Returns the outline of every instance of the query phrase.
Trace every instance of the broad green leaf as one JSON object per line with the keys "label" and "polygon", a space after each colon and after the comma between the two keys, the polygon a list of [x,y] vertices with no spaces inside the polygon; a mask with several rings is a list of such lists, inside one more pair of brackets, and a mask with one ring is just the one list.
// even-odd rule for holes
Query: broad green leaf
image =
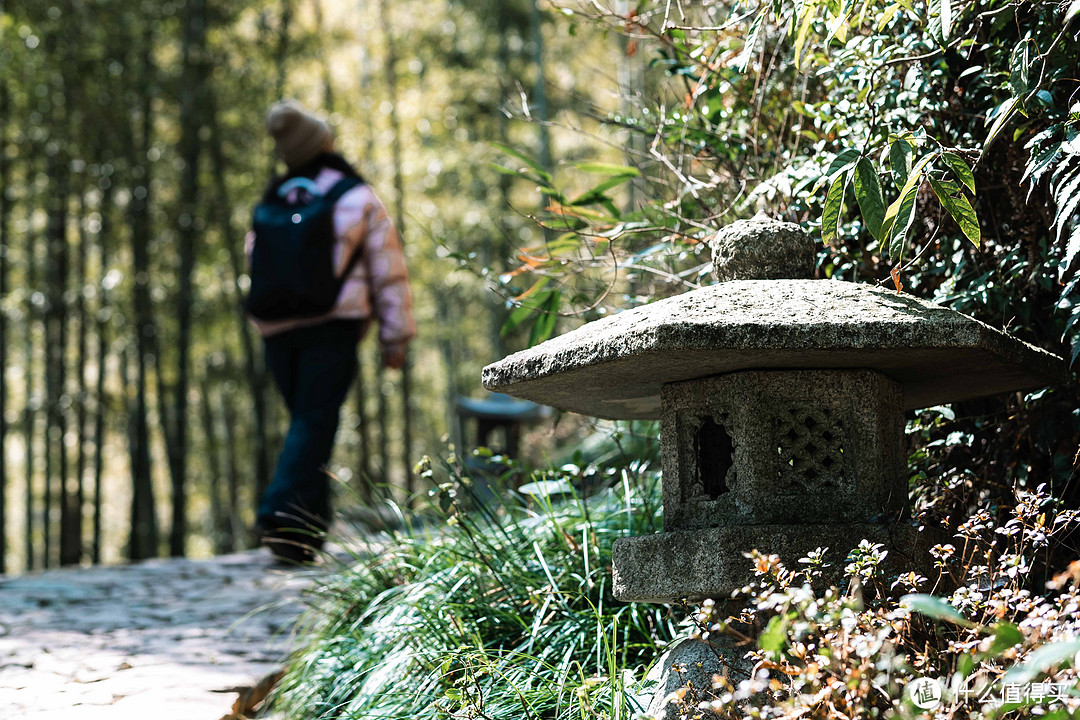
{"label": "broad green leaf", "polygon": [[787,644],[787,621],[785,615],[776,615],[770,621],[767,627],[759,638],[759,647],[774,656],[774,658],[778,658],[782,655]]}
{"label": "broad green leaf", "polygon": [[561,294],[557,289],[550,292],[543,306],[539,309],[539,313],[530,333],[529,343],[530,347],[545,341],[551,337],[554,331],[558,317],[557,313],[560,305]]}
{"label": "broad green leaf", "polygon": [[890,165],[893,181],[898,189],[902,188],[906,184],[911,171],[911,167],[912,147],[905,139],[897,139],[891,143],[889,150]]}
{"label": "broad green leaf", "polygon": [[1059,664],[1072,660],[1080,651],[1080,640],[1073,640],[1047,644],[1040,647],[1029,654],[1023,664],[1017,665],[1008,670],[1001,680],[1001,685],[1014,684],[1025,684],[1032,681],[1040,675],[1052,669]]}
{"label": "broad green leaf", "polygon": [[1023,644],[1025,638],[1023,634],[1016,625],[1006,622],[1001,622],[993,625],[994,637],[988,650],[989,657],[995,658],[1017,645]]}
{"label": "broad green leaf", "polygon": [[817,14],[817,5],[820,0],[808,0],[804,6],[803,14],[800,26],[794,44],[794,59],[796,70],[802,67],[802,53],[804,45]]}
{"label": "broad green leaf", "polygon": [[975,668],[975,661],[972,655],[964,653],[958,656],[956,663],[956,672],[963,678],[967,678]]}
{"label": "broad green leaf", "polygon": [[1031,61],[1031,52],[1033,41],[1029,38],[1024,38],[1013,49],[1010,60],[1010,72],[1009,83],[1014,96],[1021,96],[1029,92],[1029,76]]}
{"label": "broad green leaf", "polygon": [[940,16],[942,40],[947,43],[951,34],[952,20],[952,10],[950,0],[939,0],[939,12]]}
{"label": "broad green leaf", "polygon": [[973,194],[975,191],[974,175],[970,167],[962,157],[955,153],[947,152],[942,155],[943,162],[953,171],[953,173]]}
{"label": "broad green leaf", "polygon": [[875,169],[867,157],[861,157],[855,165],[854,182],[855,193],[865,225],[873,237],[880,242],[882,241],[882,227],[886,211],[879,178]]}
{"label": "broad green leaf", "polygon": [[953,194],[947,185],[936,181],[932,178],[928,178],[932,188],[942,205],[950,214],[960,227],[965,236],[977,247],[981,247],[981,233],[977,215],[969,200],[961,193]]}
{"label": "broad green leaf", "polygon": [[847,148],[836,155],[826,171],[826,175],[831,178],[840,173],[845,172],[853,167],[855,163],[859,159],[860,155],[859,151],[853,148]]}
{"label": "broad green leaf", "polygon": [[496,142],[491,142],[492,146],[524,163],[538,175],[545,183],[550,184],[552,180],[552,176],[540,165],[540,163],[517,150],[507,145]]}
{"label": "broad green leaf", "polygon": [[842,175],[835,178],[829,188],[823,209],[821,230],[823,242],[827,244],[836,239],[839,219],[842,209],[844,196],[847,189],[848,175]]}
{"label": "broad green leaf", "polygon": [[550,277],[541,277],[522,295],[523,299],[521,303],[510,312],[500,331],[500,336],[504,337],[515,330],[519,326],[541,306],[547,301],[548,296],[552,291],[543,289],[550,281]]}
{"label": "broad green leaf", "polygon": [[989,148],[998,135],[1014,114],[1020,105],[1021,101],[1020,97],[1012,97],[995,108],[994,121],[988,133],[981,151],[981,156],[985,156]]}
{"label": "broad green leaf", "polygon": [[581,163],[574,166],[581,171],[597,174],[622,177],[640,177],[641,173],[637,168],[630,166],[601,163]]}
{"label": "broad green leaf", "polygon": [[606,191],[632,180],[635,177],[631,175],[619,175],[610,178],[590,189],[568,202],[567,205],[572,206],[578,206],[607,201],[610,202],[610,198],[604,195]]}
{"label": "broad green leaf", "polygon": [[883,224],[883,234],[890,234],[897,218],[900,214],[900,209],[908,196],[912,196],[912,203],[917,193],[918,187],[921,181],[922,170],[935,155],[927,154],[916,163],[910,170],[897,198],[886,211]]}
{"label": "broad green leaf", "polygon": [[[902,256],[907,233],[914,219],[919,183],[915,183],[908,191],[897,199],[899,206],[887,232],[883,232],[888,242],[888,257],[898,261]],[[913,177],[919,176],[913,173]]]}
{"label": "broad green leaf", "polygon": [[966,619],[963,615],[947,602],[935,596],[926,594],[906,594],[900,600],[900,605],[936,620],[946,620],[965,627],[971,627],[975,624]]}

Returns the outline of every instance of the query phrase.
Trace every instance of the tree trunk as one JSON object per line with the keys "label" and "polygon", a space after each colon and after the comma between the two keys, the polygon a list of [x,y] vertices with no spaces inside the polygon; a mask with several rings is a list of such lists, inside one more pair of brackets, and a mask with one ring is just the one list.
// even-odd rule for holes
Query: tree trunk
{"label": "tree trunk", "polygon": [[107,407],[105,385],[108,343],[109,282],[107,278],[111,259],[108,244],[110,239],[112,208],[112,178],[104,177],[106,184],[102,191],[99,211],[101,218],[97,239],[99,270],[100,274],[96,323],[97,361],[95,384],[94,449],[94,497],[92,527],[91,561],[95,564],[101,563],[102,502],[105,444],[105,415]]}
{"label": "tree trunk", "polygon": [[200,406],[202,425],[204,434],[205,461],[208,468],[209,481],[207,489],[210,502],[211,518],[211,538],[215,554],[223,554],[231,550],[231,538],[227,539],[230,528],[230,510],[223,485],[220,458],[220,448],[211,397],[209,377],[209,366],[203,369],[200,379]]}
{"label": "tree trunk", "polygon": [[76,448],[74,482],[74,498],[69,494],[66,500],[69,505],[68,518],[70,525],[62,536],[62,553],[64,564],[76,564],[81,561],[83,546],[83,509],[85,505],[85,489],[84,478],[86,466],[87,410],[88,395],[86,379],[87,357],[87,318],[85,296],[87,277],[87,261],[89,240],[85,222],[87,216],[86,199],[86,189],[82,186],[79,197],[78,240],[76,251],[75,312],[78,325],[76,341],[77,361],[75,419],[77,444]]}
{"label": "tree trunk", "polygon": [[[539,7],[539,0],[531,0],[530,15],[533,61],[535,66],[536,76],[534,87],[534,116],[538,122],[539,136],[539,161],[542,167],[549,173],[552,169],[552,155],[550,137],[548,126],[548,106],[546,92],[546,77],[544,57],[544,45],[542,29],[543,16]],[[545,206],[548,201],[546,195],[544,199]]]}
{"label": "tree trunk", "polygon": [[[45,287],[47,295],[45,352],[47,405],[46,419],[45,568],[52,563],[52,503],[54,490],[60,505],[60,526],[61,532],[59,558],[62,564],[73,563],[69,550],[71,529],[67,455],[64,439],[67,433],[68,414],[64,404],[66,385],[67,314],[66,301],[69,254],[67,235],[70,183],[67,150],[67,106],[56,103],[57,95],[55,87],[49,113],[51,151],[46,151],[46,173],[50,181],[46,226],[47,248]],[[44,44],[47,58],[54,55],[59,39],[52,33],[46,33]],[[62,84],[60,97],[67,99],[67,80],[54,76],[53,82]]]}
{"label": "tree trunk", "polygon": [[323,88],[323,109],[325,113],[330,114],[334,112],[334,98],[330,70],[325,51],[325,30],[322,0],[313,0],[316,26],[316,33],[318,40],[318,55],[321,67]]}
{"label": "tree trunk", "polygon": [[215,96],[212,91],[207,91],[207,120],[210,138],[208,149],[213,172],[216,221],[222,234],[228,253],[233,279],[232,285],[244,357],[245,376],[248,380],[253,405],[255,470],[255,503],[257,504],[268,486],[270,477],[269,451],[267,432],[266,374],[256,347],[243,303],[244,293],[241,280],[245,273],[241,249],[241,233],[234,229],[231,213],[232,207],[227,182],[227,160],[224,154]]}
{"label": "tree trunk", "polygon": [[[38,321],[39,312],[35,302],[34,292],[25,292],[25,316],[23,342],[24,387],[25,403],[23,417],[23,432],[25,451],[25,565],[27,572],[35,569],[34,537],[36,506],[34,494],[35,479],[35,442],[38,399],[36,395],[35,380],[37,375],[34,354],[34,328]],[[34,231],[25,233],[24,256],[24,281],[28,289],[36,287],[38,280],[36,253],[38,238]],[[33,175],[34,169],[29,167],[26,171],[27,183]]]}
{"label": "tree trunk", "polygon": [[[396,68],[397,56],[396,43],[385,0],[379,0],[379,11],[386,48],[385,77],[390,108],[389,119],[392,138],[391,147],[395,195],[395,224],[403,248],[405,242],[404,204],[401,132],[397,110],[398,92]],[[407,356],[401,371],[402,421],[402,456],[405,481],[404,487],[408,504],[412,504],[415,491],[415,481],[412,469],[413,435],[411,405],[411,359]]]}
{"label": "tree trunk", "polygon": [[[10,164],[7,157],[8,141],[8,120],[10,112],[10,99],[6,76],[0,79],[0,302],[6,303],[9,290],[8,283],[9,223],[10,207],[6,190],[11,187]],[[8,332],[6,311],[0,310],[0,575],[5,574],[7,569],[7,517],[6,498],[8,475],[6,459],[6,444],[8,429],[6,417],[8,398],[6,377]],[[3,3],[0,1],[0,15],[3,11]]]}
{"label": "tree trunk", "polygon": [[[385,485],[388,462],[386,397],[382,391],[383,374],[378,348],[375,348],[374,363],[374,385],[377,402],[377,411],[376,418],[379,435],[377,475],[373,475],[371,459],[371,434],[368,426],[366,380],[362,371],[365,364],[361,363],[357,381],[357,400],[359,423],[361,458],[359,470],[372,500],[376,497],[375,487]],[[372,90],[372,65],[370,55],[364,47],[361,59],[360,91],[363,98],[370,99]],[[368,168],[373,167],[375,144],[374,124],[370,121],[365,124],[365,162]],[[373,105],[368,99],[368,115],[374,118]],[[361,345],[361,358],[363,349]]]}
{"label": "tree trunk", "polygon": [[180,261],[177,356],[177,377],[174,399],[173,429],[176,458],[172,481],[172,520],[170,536],[170,554],[174,557],[184,556],[187,530],[186,494],[189,369],[194,296],[193,277],[195,261],[195,235],[200,229],[196,220],[201,214],[198,207],[199,195],[199,164],[201,153],[200,133],[205,79],[204,41],[206,29],[205,0],[187,0],[182,54],[182,83],[180,117],[180,154],[183,166],[180,188],[180,211],[178,221],[178,232]]}
{"label": "tree trunk", "polygon": [[155,71],[152,54],[154,40],[153,23],[147,22],[144,29],[141,53],[141,135],[138,152],[132,142],[130,164],[137,177],[130,204],[132,225],[131,237],[133,270],[135,274],[133,286],[133,308],[135,317],[136,353],[135,403],[132,416],[131,443],[133,488],[130,538],[127,556],[134,561],[158,555],[158,532],[152,478],[149,442],[147,386],[147,357],[150,353],[155,333],[149,287],[149,244],[151,236],[150,214],[151,166],[147,156],[152,136],[152,87]]}
{"label": "tree trunk", "polygon": [[292,0],[280,0],[280,11],[277,48],[275,50],[275,74],[274,99],[275,102],[284,98],[287,75],[287,63],[289,50],[290,28],[293,11]]}
{"label": "tree trunk", "polygon": [[[239,478],[236,447],[237,443],[236,433],[237,421],[231,391],[222,387],[219,392],[225,431],[225,455],[228,501],[229,531],[227,537],[227,545],[232,551],[237,548],[238,540],[244,536],[244,530],[239,501]],[[226,367],[231,367],[231,363],[227,362]]]}

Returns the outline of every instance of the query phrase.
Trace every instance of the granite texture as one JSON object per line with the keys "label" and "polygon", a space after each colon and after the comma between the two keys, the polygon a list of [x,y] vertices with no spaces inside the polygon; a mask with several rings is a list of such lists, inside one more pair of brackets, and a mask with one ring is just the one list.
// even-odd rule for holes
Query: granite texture
{"label": "granite texture", "polygon": [[[712,686],[714,675],[727,676],[733,686],[748,678],[754,664],[743,657],[749,648],[739,646],[727,636],[712,634],[707,641],[689,637],[679,642],[664,652],[650,670],[642,684],[653,691],[646,707],[646,715],[658,720],[678,720],[686,710],[700,703],[719,699]],[[715,718],[717,714],[705,711],[701,718]],[[676,694],[684,688],[685,692],[680,699]]]}
{"label": "granite texture", "polygon": [[714,278],[719,282],[753,279],[808,279],[813,277],[815,261],[815,244],[811,236],[797,224],[777,221],[764,217],[756,217],[752,219],[737,221],[721,229],[709,242],[712,253]]}
{"label": "granite texture", "polygon": [[613,594],[619,601],[676,602],[685,599],[693,602],[708,598],[723,600],[754,580],[753,563],[743,555],[754,548],[765,554],[776,554],[788,568],[798,568],[798,560],[817,548],[829,548],[824,560],[831,565],[821,579],[826,584],[842,583],[846,554],[864,539],[884,545],[889,552],[882,567],[886,577],[913,570],[928,577],[936,577],[928,550],[932,545],[950,541],[946,533],[927,528],[920,532],[906,523],[887,523],[737,525],[667,532],[617,540],[613,548]]}
{"label": "granite texture", "polygon": [[664,384],[750,369],[865,368],[884,374],[902,385],[906,410],[1014,390],[1037,388],[1060,381],[1066,369],[1061,358],[1018,340],[965,315],[889,289],[831,280],[733,280],[687,293],[599,320],[487,366],[483,371],[484,387],[566,410],[611,419],[649,419],[661,416],[660,391]]}
{"label": "granite texture", "polygon": [[[899,517],[907,512],[906,456],[903,447],[903,396],[900,387],[883,375],[867,370],[801,370],[793,371],[750,371],[668,385],[661,394],[664,411],[661,424],[664,526],[668,531],[736,524],[864,522],[880,517]],[[710,420],[712,431],[702,431]]]}

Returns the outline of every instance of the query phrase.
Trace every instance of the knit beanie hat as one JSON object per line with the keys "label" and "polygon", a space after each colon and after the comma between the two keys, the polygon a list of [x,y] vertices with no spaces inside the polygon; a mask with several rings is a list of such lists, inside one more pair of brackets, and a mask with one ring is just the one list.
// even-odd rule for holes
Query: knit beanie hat
{"label": "knit beanie hat", "polygon": [[266,120],[267,129],[275,142],[277,155],[291,168],[297,167],[312,159],[325,149],[333,136],[329,126],[325,121],[309,113],[297,101],[287,100],[276,103],[269,111]]}

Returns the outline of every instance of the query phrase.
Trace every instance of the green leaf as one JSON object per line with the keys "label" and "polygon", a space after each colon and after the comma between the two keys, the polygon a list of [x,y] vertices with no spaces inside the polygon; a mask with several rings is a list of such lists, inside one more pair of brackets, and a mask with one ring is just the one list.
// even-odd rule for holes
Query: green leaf
{"label": "green leaf", "polygon": [[965,236],[977,247],[981,247],[981,232],[977,215],[969,200],[961,192],[954,195],[946,185],[937,181],[932,178],[928,178],[932,188],[942,205],[950,214],[960,227]]}
{"label": "green leaf", "polygon": [[821,230],[823,242],[827,244],[832,242],[837,236],[838,225],[849,176],[841,175],[835,178],[829,188],[823,209]]}
{"label": "green leaf", "polygon": [[1080,0],[1074,0],[1066,12],[1064,18],[1063,23],[1067,23],[1080,14]]}
{"label": "green leaf", "polygon": [[956,672],[963,678],[967,678],[975,668],[976,663],[974,657],[969,654],[962,654],[957,658],[956,665]]}
{"label": "green leaf", "polygon": [[1010,60],[1010,72],[1009,83],[1014,96],[1021,96],[1029,92],[1029,75],[1031,63],[1031,50],[1033,42],[1032,38],[1024,38],[1013,49]]}
{"label": "green leaf", "polygon": [[817,5],[820,0],[807,0],[805,4],[801,21],[794,45],[794,61],[796,69],[800,69],[802,64],[802,51],[810,29],[817,15]]}
{"label": "green leaf", "polygon": [[947,602],[934,596],[926,594],[907,594],[900,598],[900,605],[933,619],[944,620],[966,627],[973,627],[974,623],[966,619],[963,615]]}
{"label": "green leaf", "polygon": [[545,276],[540,278],[523,294],[524,298],[519,305],[511,311],[500,329],[500,336],[504,337],[515,330],[519,326],[540,307],[546,302],[548,297],[553,291],[543,289],[550,281],[550,277]]}
{"label": "green leaf", "polygon": [[528,343],[530,347],[545,341],[551,337],[555,328],[558,316],[558,311],[561,299],[561,294],[557,289],[549,293],[546,300],[541,308],[531,331]]}
{"label": "green leaf", "polygon": [[1023,664],[1015,666],[1007,671],[1001,680],[1001,685],[1014,684],[1025,684],[1058,665],[1071,660],[1080,652],[1080,640],[1072,640],[1043,645],[1029,654]]}
{"label": "green leaf", "polygon": [[787,618],[783,615],[775,615],[770,621],[767,627],[759,638],[759,647],[772,655],[777,659],[782,656],[787,643]]}
{"label": "green leaf", "polygon": [[894,183],[898,189],[903,187],[907,182],[911,169],[912,148],[908,141],[903,139],[897,139],[890,146],[889,152],[890,162],[890,168]]}
{"label": "green leaf", "polygon": [[762,22],[767,11],[764,7],[757,15],[752,23],[745,40],[743,49],[734,61],[734,67],[741,73],[745,73],[747,69],[758,41]]}
{"label": "green leaf", "polygon": [[992,114],[995,119],[988,133],[981,151],[981,156],[985,156],[989,148],[998,135],[1011,118],[1020,105],[1021,101],[1020,97],[1012,97],[996,107]]}
{"label": "green leaf", "polygon": [[507,145],[496,142],[491,142],[492,146],[524,163],[537,174],[538,177],[542,179],[544,183],[550,184],[552,181],[552,176],[535,160],[529,157],[517,150]]}
{"label": "green leaf", "polygon": [[956,177],[973,193],[975,192],[975,187],[973,171],[963,158],[955,153],[947,152],[942,155],[943,161],[953,172]]}
{"label": "green leaf", "polygon": [[890,258],[899,258],[902,254],[904,242],[908,230],[913,222],[918,191],[921,181],[923,169],[935,155],[927,154],[916,163],[909,173],[897,199],[890,205],[885,214],[882,230],[884,249]]}
{"label": "green leaf", "polygon": [[630,166],[601,163],[580,163],[575,165],[576,169],[586,172],[608,176],[625,177],[640,177],[641,173],[637,168]]}
{"label": "green leaf", "polygon": [[856,197],[865,225],[873,237],[880,242],[882,238],[882,227],[886,211],[880,183],[877,173],[871,162],[865,157],[860,157],[855,166],[854,181],[854,188]]}
{"label": "green leaf", "polygon": [[840,173],[845,172],[854,166],[861,155],[857,149],[849,148],[842,151],[836,155],[826,171],[826,176],[831,178]]}
{"label": "green leaf", "polygon": [[939,10],[941,26],[941,32],[942,40],[947,43],[951,32],[952,22],[952,10],[950,0],[940,0],[939,5]]}
{"label": "green leaf", "polygon": [[1015,624],[1005,622],[1001,622],[993,625],[994,637],[988,650],[988,656],[994,658],[1017,645],[1023,644],[1025,638],[1023,634]]}

